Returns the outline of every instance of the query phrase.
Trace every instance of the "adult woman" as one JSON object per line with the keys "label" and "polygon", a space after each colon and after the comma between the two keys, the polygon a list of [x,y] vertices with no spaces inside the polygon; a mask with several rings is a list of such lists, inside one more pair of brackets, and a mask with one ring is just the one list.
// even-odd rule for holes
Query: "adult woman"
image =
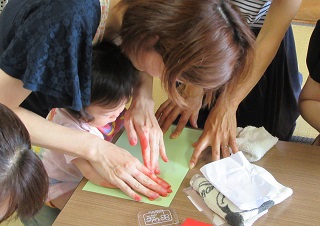
{"label": "adult woman", "polygon": [[[105,186],[111,183],[121,189],[135,200],[141,200],[137,192],[154,199],[160,194],[165,196],[169,185],[155,176],[154,172],[159,173],[157,161],[160,152],[162,159],[166,160],[162,132],[153,113],[152,86],[152,78],[148,75],[161,77],[170,97],[178,102],[182,100],[175,86],[177,80],[210,89],[218,88],[230,80],[238,80],[235,71],[246,71],[252,50],[252,39],[250,31],[236,9],[227,2],[214,0],[199,1],[195,0],[147,0],[118,0],[102,1],[72,0],[68,1],[60,0],[10,0],[0,16],[0,88],[1,92],[0,101],[15,111],[23,121],[30,132],[33,144],[88,159],[101,176],[106,180]],[[51,107],[68,107],[76,111],[89,104],[91,53],[92,45],[103,39],[113,40],[119,38],[123,40],[121,46],[136,68],[141,70],[141,88],[134,91],[132,103],[125,116],[125,124],[130,144],[136,145],[139,137],[146,167],[124,150],[94,137],[90,134],[72,130],[50,123],[33,112],[44,116]]]}
{"label": "adult woman", "polygon": [[274,0],[270,2],[263,0],[253,2],[243,0],[239,1],[231,1],[239,7],[256,35],[256,50],[251,72],[246,78],[233,87],[227,86],[225,90],[221,93],[212,109],[204,109],[199,113],[202,97],[202,90],[188,87],[187,92],[192,92],[194,97],[188,101],[199,107],[183,111],[177,107],[169,99],[160,107],[156,114],[159,119],[159,123],[165,133],[177,115],[181,114],[176,131],[172,133],[171,137],[177,137],[189,120],[192,126],[197,127],[197,120],[200,127],[204,128],[202,135],[194,145],[195,149],[190,164],[194,167],[201,152],[208,146],[212,146],[212,157],[215,161],[220,158],[220,149],[223,157],[229,156],[229,146],[235,154],[238,150],[235,140],[237,122],[240,127],[251,125],[259,127],[263,126],[273,135],[282,140],[289,140],[295,127],[295,122],[298,116],[297,98],[300,91],[300,80],[292,31],[289,26],[300,5],[302,0]]}
{"label": "adult woman", "polygon": [[10,217],[15,211],[17,216],[25,218],[33,217],[41,208],[46,198],[48,190],[48,175],[39,157],[32,151],[30,137],[26,128],[18,117],[9,109],[0,103],[0,188],[0,224]]}
{"label": "adult woman", "polygon": [[[319,44],[320,34],[320,20],[318,20],[310,38],[308,49],[307,58],[306,60],[309,73],[309,75],[299,97],[299,108],[301,112],[301,116],[314,128],[320,133],[320,121],[318,116],[320,112],[320,48]],[[313,144],[320,146],[320,135],[318,135],[315,140]]]}

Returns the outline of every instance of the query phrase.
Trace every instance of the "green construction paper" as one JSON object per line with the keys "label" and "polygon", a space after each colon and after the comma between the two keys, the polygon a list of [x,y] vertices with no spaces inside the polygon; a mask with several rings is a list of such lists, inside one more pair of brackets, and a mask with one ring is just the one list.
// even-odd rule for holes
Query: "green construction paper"
{"label": "green construction paper", "polygon": [[[171,127],[168,131],[164,136],[164,141],[169,162],[164,162],[159,158],[159,162],[161,174],[159,176],[168,182],[171,186],[172,192],[166,197],[160,197],[154,201],[150,201],[149,199],[142,195],[142,199],[141,202],[167,207],[169,206],[180,186],[183,180],[189,169],[189,161],[192,155],[194,148],[193,150],[192,144],[197,141],[197,140],[201,134],[200,130],[185,128],[184,129],[179,137],[175,139],[170,139],[169,136],[175,127],[171,125]],[[88,181],[82,190],[98,193],[112,196],[132,200],[132,198],[128,196],[119,189],[113,188],[107,188],[96,185]],[[117,141],[116,145],[122,148],[127,150],[134,156],[143,162],[142,158],[140,145],[132,146],[128,143],[128,139],[125,130]]]}

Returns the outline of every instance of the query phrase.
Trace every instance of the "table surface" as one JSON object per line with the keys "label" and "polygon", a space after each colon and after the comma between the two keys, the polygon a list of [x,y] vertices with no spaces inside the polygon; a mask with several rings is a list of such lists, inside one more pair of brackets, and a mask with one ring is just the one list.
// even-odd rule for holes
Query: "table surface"
{"label": "table surface", "polygon": [[[271,173],[278,182],[293,189],[293,195],[279,204],[270,208],[268,213],[257,220],[253,225],[279,225],[283,226],[288,225],[319,225],[320,219],[320,147],[305,144],[285,142],[279,141],[273,148],[268,151],[264,157],[255,164],[263,167]],[[87,180],[83,179],[74,193],[54,223],[55,226],[62,225],[88,225],[133,226],[138,225],[137,215],[140,212],[159,208],[159,206],[151,205],[99,194],[81,190]],[[170,206],[175,209],[178,215],[180,223],[188,217],[208,223],[210,223],[208,219],[194,206],[183,191],[183,189],[189,187],[189,181],[193,175],[200,172],[199,168],[210,161],[210,152],[206,151],[202,155],[198,165],[195,169],[189,170]]]}

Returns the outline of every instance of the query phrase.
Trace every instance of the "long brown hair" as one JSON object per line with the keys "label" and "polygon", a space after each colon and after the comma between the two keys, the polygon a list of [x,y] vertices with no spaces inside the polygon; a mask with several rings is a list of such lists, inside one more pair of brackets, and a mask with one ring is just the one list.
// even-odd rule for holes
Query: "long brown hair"
{"label": "long brown hair", "polygon": [[41,208],[47,196],[48,188],[48,176],[40,158],[32,151],[29,133],[20,119],[8,108],[0,103],[0,206],[9,196],[9,205],[4,216],[0,221],[0,223],[11,216],[16,211],[18,217],[27,218],[36,214]]}
{"label": "long brown hair", "polygon": [[137,52],[151,38],[158,37],[158,41],[153,48],[162,56],[166,68],[161,79],[163,86],[172,100],[181,105],[185,103],[182,97],[177,90],[176,83],[177,79],[185,83],[189,83],[204,88],[206,96],[205,104],[211,104],[216,91],[229,81],[235,81],[250,71],[249,63],[253,57],[253,47],[254,39],[250,29],[237,7],[225,0],[122,0],[121,4],[125,9],[121,31],[122,47],[125,52]]}

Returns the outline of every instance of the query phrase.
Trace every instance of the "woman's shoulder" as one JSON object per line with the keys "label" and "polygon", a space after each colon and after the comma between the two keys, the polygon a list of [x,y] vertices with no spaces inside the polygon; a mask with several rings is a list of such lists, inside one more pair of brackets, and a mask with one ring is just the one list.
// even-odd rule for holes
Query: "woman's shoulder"
{"label": "woman's shoulder", "polygon": [[78,18],[84,20],[87,18],[90,19],[96,16],[97,12],[100,12],[100,4],[99,0],[53,0],[55,1],[49,0],[39,0],[42,1],[43,6],[40,6],[43,8],[42,12],[45,12],[52,17],[57,17],[61,16],[71,18]]}
{"label": "woman's shoulder", "polygon": [[[5,20],[9,19],[12,21],[18,20],[22,22],[26,20],[52,19],[61,17],[61,16],[70,18],[75,17],[80,15],[84,20],[87,16],[91,16],[99,11],[100,11],[100,4],[99,0],[50,0],[10,0],[7,4],[3,11],[4,16],[0,20]],[[43,24],[47,20],[42,20]]]}

